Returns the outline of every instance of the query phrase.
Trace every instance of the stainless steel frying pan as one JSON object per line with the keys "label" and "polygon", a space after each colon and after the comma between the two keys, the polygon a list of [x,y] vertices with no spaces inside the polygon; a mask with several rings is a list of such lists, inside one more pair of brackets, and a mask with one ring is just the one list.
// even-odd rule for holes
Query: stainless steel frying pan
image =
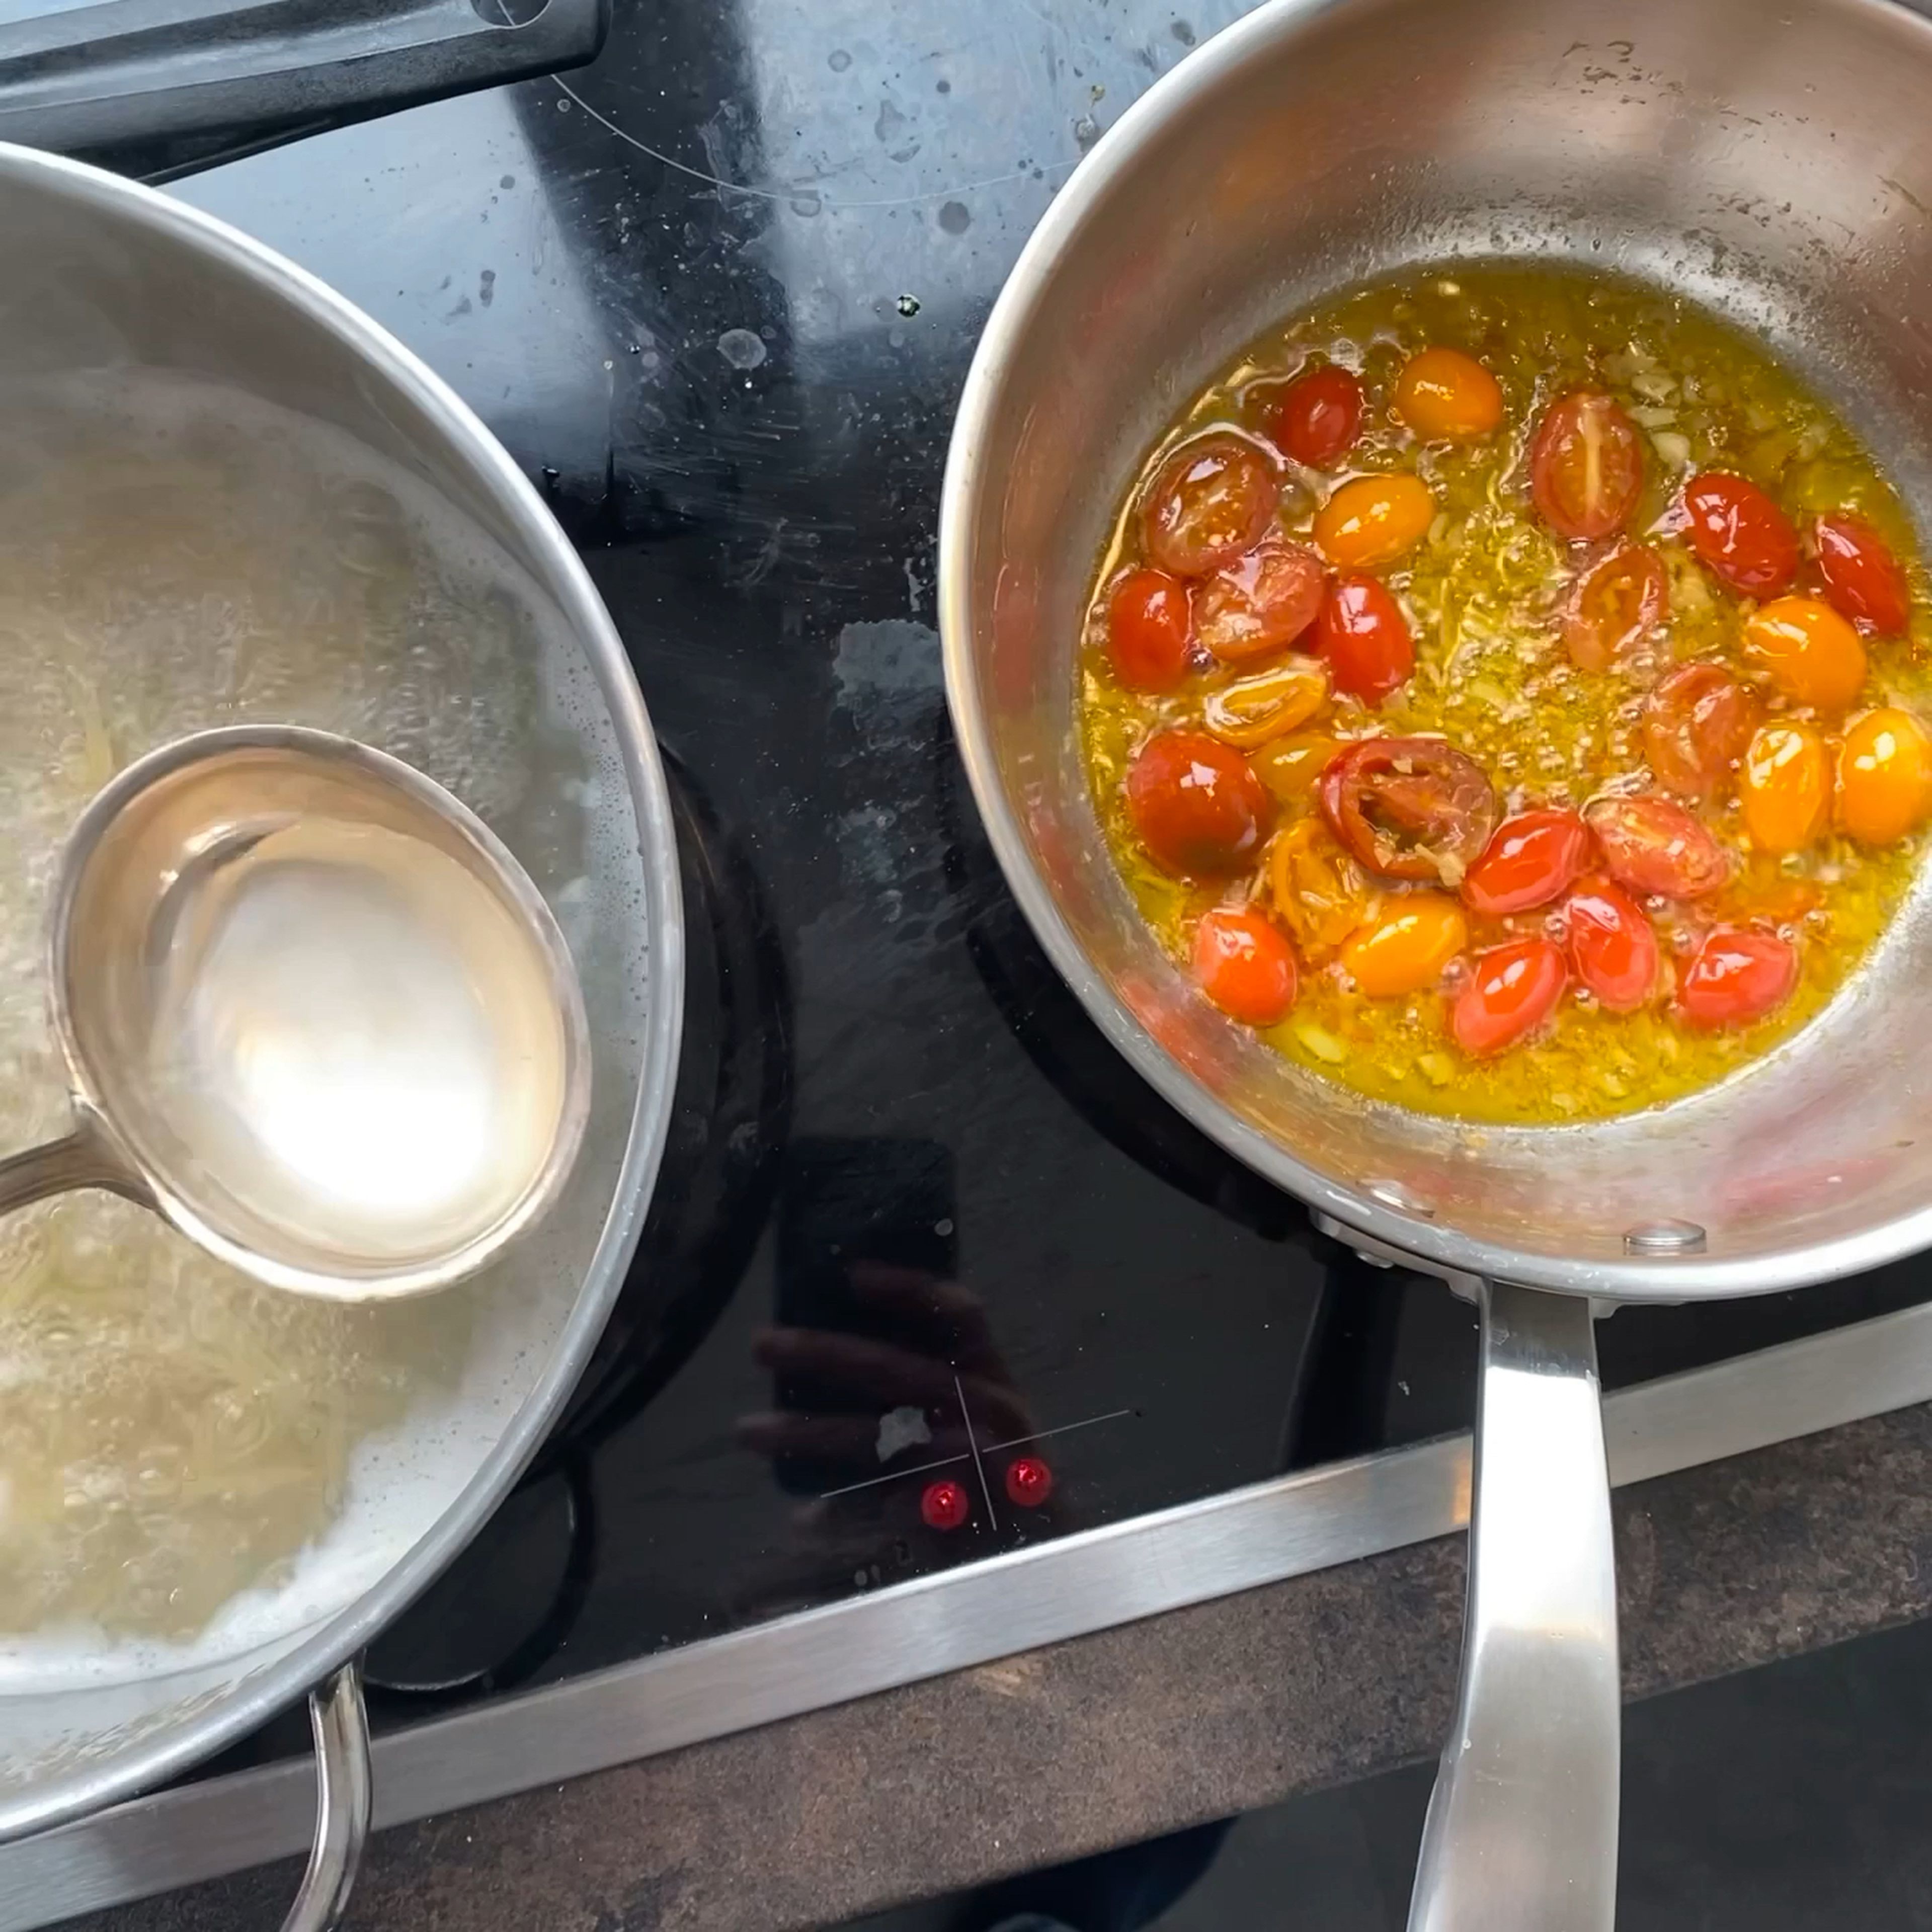
{"label": "stainless steel frying pan", "polygon": [[1605,1306],[1786,1289],[1870,1267],[1932,1244],[1932,1088],[1920,1044],[1932,1023],[1932,886],[1922,878],[1893,931],[1830,1010],[1775,1054],[1714,1090],[1623,1120],[1551,1130],[1468,1126],[1360,1101],[1283,1060],[1209,1009],[1152,940],[1108,861],[1075,749],[1073,652],[1091,561],[1140,454],[1175,410],[1243,344],[1284,314],[1360,278],[1444,257],[1547,256],[1600,266],[1684,291],[1762,334],[1846,412],[1916,505],[1932,498],[1932,26],[1886,0],[1275,0],[1203,46],[1121,117],[1054,202],[997,303],[966,382],[942,506],[940,603],[949,697],[970,778],[1006,874],[1043,944],[1110,1040],[1168,1100],[1362,1252],[1433,1270],[1480,1304],[1483,1352],[1461,1706],[1430,1807],[1410,1923],[1444,1932],[1609,1932],[1614,1912],[1619,1721],[1613,1564],[1591,1316]]}

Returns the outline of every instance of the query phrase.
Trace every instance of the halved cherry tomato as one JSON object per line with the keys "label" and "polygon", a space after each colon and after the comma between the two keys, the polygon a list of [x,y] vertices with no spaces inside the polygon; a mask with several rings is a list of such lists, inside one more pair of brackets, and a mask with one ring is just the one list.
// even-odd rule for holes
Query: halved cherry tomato
{"label": "halved cherry tomato", "polygon": [[1868,662],[1863,646],[1853,626],[1832,606],[1816,598],[1796,596],[1778,598],[1754,610],[1745,624],[1744,641],[1748,654],[1766,669],[1782,691],[1802,704],[1834,711],[1854,702],[1864,681]]}
{"label": "halved cherry tomato", "polygon": [[1465,902],[1478,914],[1502,917],[1549,904],[1565,891],[1590,861],[1592,835],[1578,814],[1568,810],[1542,808],[1525,812],[1504,820],[1463,880],[1462,890]]}
{"label": "halved cherry tomato", "polygon": [[1643,708],[1642,728],[1648,759],[1654,774],[1667,790],[1698,800],[1708,799],[1720,788],[1744,752],[1762,712],[1756,695],[1717,662],[1705,660],[1682,665],[1667,675],[1647,696]]}
{"label": "halved cherry tomato", "polygon": [[1189,587],[1183,580],[1165,572],[1144,568],[1128,571],[1117,580],[1108,598],[1107,645],[1110,662],[1120,682],[1132,690],[1159,692],[1174,689],[1186,675],[1192,640]]}
{"label": "halved cherry tomato", "polygon": [[1667,609],[1667,577],[1661,558],[1649,547],[1626,542],[1599,560],[1576,582],[1562,619],[1562,636],[1574,663],[1586,670],[1603,671],[1662,620]]}
{"label": "halved cherry tomato", "polygon": [[1888,706],[1869,712],[1856,722],[1845,734],[1838,765],[1837,814],[1839,824],[1850,836],[1869,844],[1888,844],[1919,829],[1932,814],[1932,734],[1911,714]]}
{"label": "halved cherry tomato", "polygon": [[1274,519],[1280,490],[1274,464],[1258,445],[1230,431],[1217,431],[1194,438],[1174,451],[1157,471],[1142,505],[1144,548],[1154,564],[1183,577],[1202,576],[1230,564],[1258,542]]}
{"label": "halved cherry tomato", "polygon": [[1210,692],[1203,702],[1203,722],[1210,734],[1244,750],[1255,748],[1294,730],[1316,714],[1328,699],[1330,682],[1328,668],[1317,659],[1298,656],[1288,658],[1279,665]]}
{"label": "halved cherry tomato", "polygon": [[1910,592],[1904,572],[1883,538],[1870,522],[1852,513],[1840,512],[1818,517],[1814,530],[1820,572],[1828,601],[1864,633],[1886,638],[1904,634],[1910,617]]}
{"label": "halved cherry tomato", "polygon": [[1288,826],[1276,837],[1270,856],[1269,891],[1277,914],[1289,927],[1310,961],[1321,960],[1334,952],[1360,924],[1369,904],[1366,884],[1356,862],[1334,840],[1320,820],[1310,817]]}
{"label": "halved cherry tomato", "polygon": [[1562,951],[1546,938],[1528,937],[1506,942],[1478,955],[1468,980],[1457,998],[1451,1013],[1451,1030],[1460,1047],[1473,1057],[1488,1057],[1514,1046],[1544,1023],[1553,1012],[1567,982],[1568,969]]}
{"label": "halved cherry tomato", "polygon": [[1365,574],[1347,574],[1333,580],[1322,598],[1314,647],[1328,663],[1337,690],[1376,705],[1412,676],[1416,661],[1412,634],[1400,605],[1380,580]]}
{"label": "halved cherry tomato", "polygon": [[1359,477],[1337,488],[1315,517],[1314,540],[1324,556],[1339,568],[1348,570],[1373,569],[1396,562],[1413,550],[1426,533],[1436,512],[1433,496],[1419,478],[1407,472]]}
{"label": "halved cherry tomato", "polygon": [[1205,578],[1196,591],[1193,606],[1195,630],[1199,641],[1223,662],[1242,662],[1284,648],[1309,627],[1321,606],[1324,572],[1321,560],[1306,546],[1270,536],[1245,554]]}
{"label": "halved cherry tomato", "polygon": [[1341,964],[1365,995],[1377,998],[1399,997],[1432,986],[1449,962],[1467,944],[1467,927],[1463,913],[1454,900],[1438,892],[1421,892],[1392,897],[1376,921],[1353,935],[1342,950]]}
{"label": "halved cherry tomato", "polygon": [[1504,404],[1500,387],[1491,372],[1475,358],[1450,347],[1436,346],[1423,350],[1407,362],[1397,382],[1394,404],[1396,414],[1419,436],[1428,440],[1472,441],[1490,434],[1502,422]]}
{"label": "halved cherry tomato", "polygon": [[1784,512],[1765,490],[1745,478],[1726,472],[1702,472],[1688,480],[1682,494],[1688,541],[1700,560],[1730,587],[1743,595],[1760,598],[1773,596],[1790,584],[1798,568],[1798,549],[1796,533]]}
{"label": "halved cherry tomato", "polygon": [[1658,794],[1600,798],[1587,807],[1583,816],[1603,848],[1607,868],[1618,881],[1637,893],[1688,899],[1702,896],[1721,887],[1731,875],[1730,857],[1707,828],[1688,811]]}
{"label": "halved cherry tomato", "polygon": [[1340,742],[1322,733],[1296,733],[1270,741],[1254,754],[1250,762],[1262,783],[1274,796],[1285,804],[1294,804],[1310,797],[1322,772],[1342,748]]}
{"label": "halved cherry tomato", "polygon": [[1194,976],[1209,998],[1232,1018],[1256,1028],[1276,1024],[1294,1006],[1298,988],[1298,974],[1294,951],[1287,938],[1266,918],[1252,911],[1222,908],[1204,914],[1196,928],[1192,950]]}
{"label": "halved cherry tomato", "polygon": [[1454,890],[1488,844],[1498,814],[1490,781],[1472,760],[1438,739],[1377,738],[1352,743],[1328,765],[1317,786],[1317,796],[1323,814],[1344,845],[1372,870],[1398,878],[1436,880]]}
{"label": "halved cherry tomato", "polygon": [[1156,862],[1170,872],[1190,876],[1218,876],[1245,870],[1258,855],[1276,813],[1274,801],[1240,754],[1202,731],[1182,728],[1157,731],[1143,744],[1129,769],[1125,788],[1129,812],[1140,837]]}
{"label": "halved cherry tomato", "polygon": [[1830,791],[1830,770],[1825,747],[1817,734],[1803,724],[1775,722],[1760,728],[1749,744],[1740,775],[1740,798],[1745,828],[1761,850],[1780,855],[1799,851],[1811,842],[1825,822]]}
{"label": "halved cherry tomato", "polygon": [[1264,426],[1273,442],[1299,463],[1316,469],[1329,469],[1354,443],[1359,434],[1364,401],[1361,385],[1353,373],[1335,365],[1326,365],[1298,376],[1287,386],[1268,412]]}
{"label": "halved cherry tomato", "polygon": [[1576,390],[1551,404],[1539,424],[1528,449],[1532,496],[1538,512],[1558,535],[1574,542],[1598,541],[1622,530],[1634,508],[1643,484],[1644,463],[1641,438],[1630,418],[1612,398],[1600,392]]}
{"label": "halved cherry tomato", "polygon": [[1783,1003],[1794,989],[1798,976],[1798,956],[1792,945],[1776,936],[1745,928],[1719,927],[1706,934],[1681,978],[1678,994],[1678,1010],[1686,1022],[1703,1029],[1744,1024],[1764,1016]]}
{"label": "halved cherry tomato", "polygon": [[1572,965],[1577,977],[1606,1009],[1618,1012],[1634,1011],[1648,1001],[1656,989],[1660,952],[1655,932],[1642,909],[1622,888],[1606,876],[1593,874],[1579,881],[1565,902],[1564,916]]}

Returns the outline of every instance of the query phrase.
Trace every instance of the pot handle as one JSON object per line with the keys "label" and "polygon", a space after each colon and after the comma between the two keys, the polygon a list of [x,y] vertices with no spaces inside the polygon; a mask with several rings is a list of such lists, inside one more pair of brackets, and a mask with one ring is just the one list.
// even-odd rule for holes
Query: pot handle
{"label": "pot handle", "polygon": [[317,1818],[308,1864],[281,1932],[334,1932],[345,1912],[368,1834],[371,1806],[370,1742],[358,1664],[352,1661],[310,1695],[310,1712],[317,1763]]}
{"label": "pot handle", "polygon": [[1615,1576],[1609,1489],[1591,1309],[1584,1298],[1484,1282],[1464,1648],[1457,1713],[1429,1805],[1408,1924],[1418,1932],[1613,1932],[1619,1795],[1620,1706]]}
{"label": "pot handle", "polygon": [[479,0],[399,0],[344,6],[338,0],[100,0],[0,27],[0,139],[88,160],[152,181],[165,180],[322,130],[474,89],[581,65],[599,52],[608,26],[610,0],[544,0],[532,17],[518,22],[514,4]]}

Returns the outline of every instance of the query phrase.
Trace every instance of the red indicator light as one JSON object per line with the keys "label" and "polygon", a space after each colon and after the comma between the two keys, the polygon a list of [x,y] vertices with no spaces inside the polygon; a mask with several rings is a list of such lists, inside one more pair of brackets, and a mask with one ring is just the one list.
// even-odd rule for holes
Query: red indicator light
{"label": "red indicator light", "polygon": [[1048,1463],[1034,1456],[1018,1456],[1006,1467],[1004,1486],[1010,1500],[1016,1507],[1031,1509],[1042,1507],[1052,1493],[1054,1479]]}
{"label": "red indicator light", "polygon": [[952,1478],[940,1478],[926,1485],[920,1500],[920,1514],[926,1526],[939,1531],[951,1531],[962,1526],[970,1516],[970,1502],[967,1490],[961,1483]]}

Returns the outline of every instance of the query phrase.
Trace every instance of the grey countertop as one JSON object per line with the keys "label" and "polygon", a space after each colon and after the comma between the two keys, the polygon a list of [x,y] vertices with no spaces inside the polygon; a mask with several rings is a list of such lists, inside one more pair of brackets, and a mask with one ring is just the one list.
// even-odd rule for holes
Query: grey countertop
{"label": "grey countertop", "polygon": [[[748,1932],[821,1927],[908,1898],[958,1888],[1354,1778],[1432,1752],[1450,1720],[1464,1572],[1460,1537],[1415,1546],[385,1834],[373,1844],[349,1922],[363,1932]],[[1932,1408],[1914,1408],[1619,1491],[1616,1497],[1626,1696],[1636,1699],[1919,1617],[1932,1608]],[[289,1864],[75,1923],[84,1932],[252,1932],[278,1923],[298,1874]]]}

